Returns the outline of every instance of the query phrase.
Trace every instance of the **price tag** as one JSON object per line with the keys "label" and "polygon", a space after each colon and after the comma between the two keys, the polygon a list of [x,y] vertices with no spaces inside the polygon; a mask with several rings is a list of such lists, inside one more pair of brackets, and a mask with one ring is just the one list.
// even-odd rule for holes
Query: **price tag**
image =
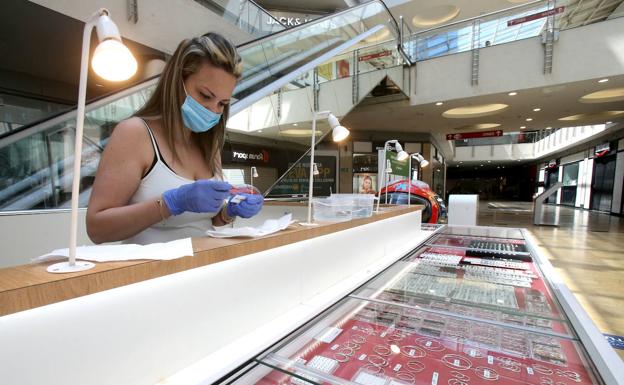
{"label": "price tag", "polygon": [[365,354],[361,354],[358,358],[358,360],[362,361],[368,356]]}
{"label": "price tag", "polygon": [[431,385],[437,385],[438,383],[438,378],[439,376],[437,372],[433,372],[432,380],[431,381]]}
{"label": "price tag", "polygon": [[487,360],[488,364],[493,365],[494,361],[493,356],[489,355],[488,354]]}
{"label": "price tag", "polygon": [[490,378],[491,374],[490,370],[488,369],[484,369],[484,377],[486,378]]}
{"label": "price tag", "polygon": [[455,359],[454,362],[454,366],[459,367],[461,366],[460,360],[459,359]]}
{"label": "price tag", "polygon": [[530,375],[534,375],[534,372],[532,368],[528,366],[525,368],[527,369],[527,373]]}
{"label": "price tag", "polygon": [[410,349],[408,353],[409,356],[412,357],[414,356],[416,351],[414,350],[416,349]]}
{"label": "price tag", "polygon": [[427,341],[426,345],[425,343],[426,347],[430,347],[432,345],[432,341]]}
{"label": "price tag", "polygon": [[396,372],[398,372],[402,366],[401,364],[398,364],[392,369]]}
{"label": "price tag", "polygon": [[476,357],[477,353],[478,352],[474,349],[470,349],[469,354],[472,357]]}
{"label": "price tag", "polygon": [[334,350],[335,350],[339,348],[339,344],[336,344],[334,345],[329,349]]}

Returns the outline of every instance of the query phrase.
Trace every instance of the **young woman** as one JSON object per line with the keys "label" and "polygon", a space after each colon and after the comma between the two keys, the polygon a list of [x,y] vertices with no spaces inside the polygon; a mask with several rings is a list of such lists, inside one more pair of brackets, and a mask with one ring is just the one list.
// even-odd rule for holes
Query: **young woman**
{"label": "young woman", "polygon": [[209,33],[200,37],[182,41],[165,67],[155,91],[144,107],[132,117],[119,123],[114,130],[102,155],[90,198],[87,214],[87,233],[95,243],[115,241],[144,244],[195,236],[204,236],[211,225],[220,226],[231,222],[235,216],[250,217],[260,212],[263,202],[262,195],[247,195],[241,203],[225,202],[230,195],[231,186],[222,180],[221,152],[231,96],[242,70],[241,60],[234,46],[219,34]]}

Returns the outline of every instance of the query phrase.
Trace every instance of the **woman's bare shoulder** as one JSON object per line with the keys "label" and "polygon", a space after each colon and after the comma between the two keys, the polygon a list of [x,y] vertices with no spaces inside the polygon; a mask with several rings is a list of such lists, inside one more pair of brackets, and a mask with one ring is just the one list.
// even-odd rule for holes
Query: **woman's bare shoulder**
{"label": "woman's bare shoulder", "polygon": [[131,158],[139,159],[150,162],[153,155],[151,140],[145,124],[143,120],[137,117],[133,117],[120,121],[114,128],[106,148],[110,152],[120,155],[127,159]]}

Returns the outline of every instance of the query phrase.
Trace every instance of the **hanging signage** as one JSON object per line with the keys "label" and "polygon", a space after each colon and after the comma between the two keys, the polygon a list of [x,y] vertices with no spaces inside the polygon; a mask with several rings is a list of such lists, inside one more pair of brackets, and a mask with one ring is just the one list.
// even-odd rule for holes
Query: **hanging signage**
{"label": "hanging signage", "polygon": [[392,151],[386,151],[386,160],[390,160],[390,164],[392,171],[390,174],[394,175],[403,176],[407,178],[409,174],[408,171],[408,159],[401,161],[397,160],[397,153]]}
{"label": "hanging signage", "polygon": [[559,14],[563,12],[566,6],[560,6],[549,10],[518,18],[510,20],[506,23],[508,27],[524,23],[530,21],[532,21],[551,16]]}
{"label": "hanging signage", "polygon": [[268,19],[267,22],[268,25],[278,24],[278,22],[283,25],[287,27],[292,27],[300,25],[308,22],[312,19],[307,18],[295,17],[280,17],[275,19],[271,18]]}
{"label": "hanging signage", "polygon": [[[270,195],[293,195],[308,194],[309,184],[309,157],[306,157],[293,168],[272,191]],[[313,196],[329,196],[332,192],[336,192],[336,156],[315,156],[315,162],[319,171],[319,175],[314,175]]]}
{"label": "hanging signage", "polygon": [[379,52],[361,56],[358,57],[358,61],[361,62],[392,55],[392,51],[381,51],[383,52]]}
{"label": "hanging signage", "polygon": [[466,139],[481,138],[494,137],[498,137],[503,135],[503,130],[494,130],[496,131],[491,131],[471,132],[465,133],[447,134],[446,137],[447,140],[459,140]]}

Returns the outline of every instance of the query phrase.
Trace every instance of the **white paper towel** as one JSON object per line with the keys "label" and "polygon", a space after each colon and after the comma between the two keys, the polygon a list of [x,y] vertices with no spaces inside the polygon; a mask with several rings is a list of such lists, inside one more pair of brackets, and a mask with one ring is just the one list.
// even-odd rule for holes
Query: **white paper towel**
{"label": "white paper towel", "polygon": [[280,231],[288,227],[292,222],[292,214],[287,214],[278,219],[267,219],[260,227],[245,227],[233,228],[223,227],[213,230],[209,230],[205,233],[212,237],[218,238],[241,237],[260,237]]}
{"label": "white paper towel", "polygon": [[[76,259],[98,262],[123,261],[132,260],[169,260],[179,258],[185,256],[193,256],[193,251],[191,237],[164,243],[156,243],[145,245],[129,244],[85,246],[77,247],[76,254]],[[32,263],[37,263],[67,258],[69,255],[69,248],[55,250],[50,253],[31,259]]]}

